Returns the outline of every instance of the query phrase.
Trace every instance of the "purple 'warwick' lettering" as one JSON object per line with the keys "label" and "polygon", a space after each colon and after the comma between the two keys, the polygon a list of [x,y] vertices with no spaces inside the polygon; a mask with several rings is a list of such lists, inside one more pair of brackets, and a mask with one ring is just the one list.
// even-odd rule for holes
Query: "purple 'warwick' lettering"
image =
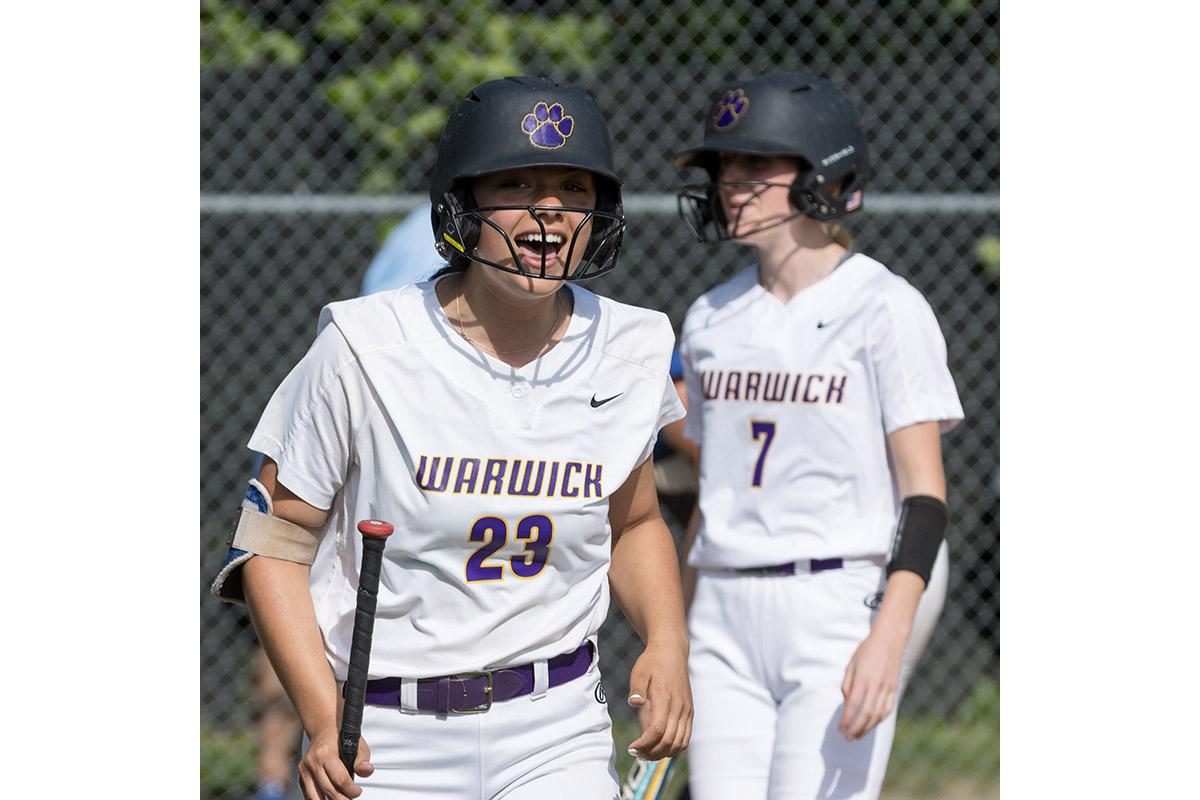
{"label": "purple 'warwick' lettering", "polygon": [[463,458],[459,459],[459,467],[455,482],[454,493],[459,494],[463,493],[474,494],[482,462],[477,458]]}
{"label": "purple 'warwick' lettering", "polygon": [[[845,384],[848,376],[843,375],[839,376],[831,376],[830,381],[829,388],[826,395],[825,402],[828,403],[835,402],[839,404],[842,402]],[[832,400],[835,391],[837,395],[837,401]]]}
{"label": "purple 'warwick' lettering", "polygon": [[720,388],[721,380],[723,372],[714,372],[708,371],[701,373],[702,386],[704,398],[710,400],[717,399]]}
{"label": "purple 'warwick' lettering", "polygon": [[493,495],[502,495],[504,486],[504,478],[507,468],[507,460],[492,458],[486,461],[483,481],[480,488],[480,494],[487,494],[490,490]]}
{"label": "purple 'warwick' lettering", "polygon": [[763,396],[763,400],[769,402],[782,402],[785,398],[789,373],[767,373],[764,383]]}
{"label": "purple 'warwick' lettering", "polygon": [[809,396],[809,390],[813,381],[818,380],[823,382],[825,378],[823,375],[810,375],[805,385],[804,394],[803,399],[805,403],[814,403],[820,400],[820,395],[818,394],[812,397]]}
{"label": "purple 'warwick' lettering", "polygon": [[[515,496],[538,496],[541,491],[545,466],[545,461],[534,462],[533,460],[524,460],[525,468],[521,469],[522,459],[515,459],[513,465],[512,472],[509,479],[508,494]],[[534,472],[535,463],[536,465],[536,482],[531,486],[531,477]],[[517,486],[520,479],[520,487]]]}
{"label": "purple 'warwick' lettering", "polygon": [[745,399],[748,401],[757,401],[759,398],[759,388],[762,378],[762,373],[755,371],[747,372],[746,379]]}
{"label": "purple 'warwick' lettering", "polygon": [[451,471],[453,467],[454,457],[447,457],[445,466],[440,479],[435,485],[438,470],[441,460],[441,456],[435,456],[430,460],[428,473],[426,473],[426,455],[420,456],[418,468],[415,476],[418,486],[425,491],[436,492],[443,492],[447,488]]}

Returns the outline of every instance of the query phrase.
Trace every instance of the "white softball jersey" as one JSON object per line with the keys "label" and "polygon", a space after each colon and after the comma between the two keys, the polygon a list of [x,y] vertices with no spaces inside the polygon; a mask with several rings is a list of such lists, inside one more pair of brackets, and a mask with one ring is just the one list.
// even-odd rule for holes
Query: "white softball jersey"
{"label": "white softball jersey", "polygon": [[278,481],[311,505],[330,510],[310,576],[310,588],[329,659],[339,680],[346,678],[362,544],[356,522],[376,518],[395,525],[385,549],[370,662],[370,677],[425,677],[522,664],[569,652],[596,634],[608,611],[610,538],[607,516],[609,497],[651,452],[659,428],[685,415],[668,373],[674,334],[665,314],[622,304],[571,285],[575,308],[566,335],[548,354],[516,369],[467,344],[452,326],[438,304],[433,281],[328,305],[321,311],[315,343],[274,393],[248,445],[279,462]]}
{"label": "white softball jersey", "polygon": [[945,341],[929,304],[913,286],[870,257],[854,253],[823,280],[799,292],[786,305],[758,284],[757,265],[746,269],[692,303],[680,337],[690,413],[685,424],[685,435],[702,444],[700,499],[704,521],[688,563],[699,568],[747,568],[807,559],[880,557],[889,553],[901,501],[891,470],[886,435],[917,422],[938,421],[944,433],[964,417],[947,363]]}

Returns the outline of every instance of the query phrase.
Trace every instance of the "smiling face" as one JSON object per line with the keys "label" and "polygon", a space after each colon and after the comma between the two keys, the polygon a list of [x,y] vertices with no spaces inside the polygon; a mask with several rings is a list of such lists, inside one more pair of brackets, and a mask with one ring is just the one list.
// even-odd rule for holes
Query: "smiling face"
{"label": "smiling face", "polygon": [[528,274],[562,277],[568,275],[582,260],[591,235],[592,219],[588,212],[596,207],[597,193],[595,176],[587,170],[550,166],[531,166],[493,173],[474,179],[472,190],[480,215],[485,219],[475,252],[479,258],[507,270],[516,270]]}
{"label": "smiling face", "polygon": [[789,190],[799,173],[799,163],[792,156],[765,155],[720,151],[716,179],[720,185],[718,194],[727,218],[730,237],[742,238],[783,222],[798,213],[789,200]]}

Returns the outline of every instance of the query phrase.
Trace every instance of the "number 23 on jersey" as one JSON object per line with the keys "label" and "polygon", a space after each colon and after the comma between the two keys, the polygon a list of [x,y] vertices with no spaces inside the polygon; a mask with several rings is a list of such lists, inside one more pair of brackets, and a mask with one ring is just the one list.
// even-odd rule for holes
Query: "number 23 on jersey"
{"label": "number 23 on jersey", "polygon": [[[483,543],[468,557],[465,567],[465,578],[468,583],[504,580],[505,565],[486,562],[507,544],[509,532],[509,524],[500,517],[488,515],[478,518],[470,529],[469,541]],[[536,577],[544,568],[549,557],[554,531],[552,519],[543,514],[533,514],[521,518],[516,525],[514,539],[525,542],[523,554],[514,555],[508,558],[508,568],[517,578],[527,579]]]}

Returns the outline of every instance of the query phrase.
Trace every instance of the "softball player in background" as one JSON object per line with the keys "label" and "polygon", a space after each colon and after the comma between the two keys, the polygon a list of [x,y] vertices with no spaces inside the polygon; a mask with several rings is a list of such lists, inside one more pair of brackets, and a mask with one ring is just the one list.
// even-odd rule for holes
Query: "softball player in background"
{"label": "softball player in background", "polygon": [[690,789],[694,800],[737,798],[877,798],[894,734],[897,701],[942,608],[947,580],[945,483],[939,437],[964,416],[946,362],[946,345],[929,305],[911,285],[871,258],[853,251],[846,233],[832,220],[859,208],[869,168],[865,136],[852,103],[827,80],[806,74],[778,74],[732,83],[705,112],[703,143],[676,156],[677,166],[707,169],[709,181],[680,189],[681,213],[698,240],[753,245],[758,261],[700,298],[689,309],[681,337],[689,410],[685,433],[700,444],[699,512],[689,525],[684,583],[691,648],[689,666],[697,711],[689,754]]}
{"label": "softball player in background", "polygon": [[[304,798],[615,798],[618,792],[611,724],[600,679],[596,640],[612,593],[647,646],[630,673],[631,705],[651,705],[652,724],[630,746],[649,759],[675,755],[687,745],[691,716],[687,640],[674,542],[657,509],[651,454],[658,430],[684,413],[668,372],[674,335],[664,314],[614,302],[568,284],[614,268],[625,223],[605,120],[585,91],[540,79],[510,78],[481,84],[454,108],[441,139],[431,187],[435,239],[449,266],[428,282],[329,305],[322,310],[314,345],[273,395],[249,444],[267,457],[256,484],[270,497],[270,525],[286,519],[291,534],[311,528],[315,551],[310,558],[250,557],[241,562],[239,581],[261,640],[304,725],[308,744],[299,769]],[[347,673],[360,551],[355,524],[365,518],[395,524],[384,553],[355,786],[338,757],[339,685]],[[260,557],[286,536],[268,532]]]}

